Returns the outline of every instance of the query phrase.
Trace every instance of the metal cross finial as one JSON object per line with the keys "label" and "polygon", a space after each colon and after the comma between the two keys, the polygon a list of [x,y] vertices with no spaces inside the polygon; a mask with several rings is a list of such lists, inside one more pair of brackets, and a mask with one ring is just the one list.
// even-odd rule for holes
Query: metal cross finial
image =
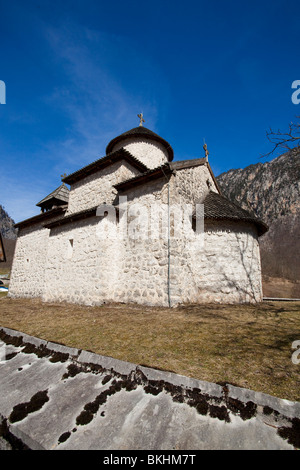
{"label": "metal cross finial", "polygon": [[206,161],[207,159],[208,161],[208,157],[209,153],[207,147],[207,145],[204,140],[204,144],[203,148],[205,152]]}
{"label": "metal cross finial", "polygon": [[143,126],[143,122],[145,122],[145,120],[143,118],[143,114],[141,113],[137,115],[140,119],[140,121],[139,126]]}
{"label": "metal cross finial", "polygon": [[65,172],[64,174],[61,175],[61,179],[63,179],[67,176]]}

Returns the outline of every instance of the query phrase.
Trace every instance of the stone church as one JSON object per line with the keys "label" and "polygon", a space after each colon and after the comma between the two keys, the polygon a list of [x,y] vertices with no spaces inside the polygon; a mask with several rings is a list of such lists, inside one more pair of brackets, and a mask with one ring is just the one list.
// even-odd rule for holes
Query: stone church
{"label": "stone church", "polygon": [[262,300],[261,268],[258,238],[268,230],[263,221],[231,202],[223,196],[209,164],[206,145],[204,158],[174,161],[174,153],[170,144],[160,136],[143,126],[144,119],[140,116],[140,125],[116,137],[108,143],[105,156],[62,178],[62,184],[37,204],[40,214],[16,224],[18,236],[11,276],[9,295],[13,297],[38,297],[45,301],[61,301],[89,305],[99,305],[110,302],[119,302],[171,307],[184,303],[222,302],[226,303],[257,302]]}

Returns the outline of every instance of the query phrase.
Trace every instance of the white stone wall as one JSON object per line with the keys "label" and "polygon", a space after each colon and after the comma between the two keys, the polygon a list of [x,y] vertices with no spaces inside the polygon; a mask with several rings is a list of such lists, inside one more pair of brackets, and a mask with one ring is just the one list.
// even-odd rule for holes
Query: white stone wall
{"label": "white stone wall", "polygon": [[[204,233],[196,234],[193,229],[192,224],[183,226],[185,230],[181,237],[178,227],[178,219],[175,226],[171,210],[170,233],[171,237],[168,251],[168,239],[160,234],[160,238],[153,238],[150,233],[144,237],[134,240],[130,237],[126,239],[122,260],[119,296],[117,298],[125,302],[134,302],[155,305],[168,305],[169,291],[172,306],[185,302],[222,302],[229,303],[262,301],[260,257],[256,228],[251,224],[225,222],[205,222],[204,227]],[[128,191],[128,204],[140,204],[147,208],[160,202],[166,216],[167,215],[168,189],[166,180],[162,179],[149,183],[145,186]],[[177,175],[170,180],[170,202],[172,208],[172,194]],[[201,192],[201,184],[197,187]],[[180,202],[179,209],[183,206]],[[131,221],[129,218],[129,229]],[[199,191],[196,200],[199,196]]]}
{"label": "white stone wall", "polygon": [[9,288],[9,296],[14,297],[39,297],[43,294],[44,282],[45,262],[47,253],[47,249],[49,230],[42,227],[41,225],[36,224],[27,228],[20,229],[16,245],[13,263]]}
{"label": "white stone wall", "polygon": [[[153,204],[157,203],[163,199],[166,210],[166,181],[163,179],[138,187],[128,193],[128,211],[125,216],[122,212],[119,221],[108,218],[94,217],[51,229],[48,245],[46,272],[47,282],[44,287],[42,298],[46,301],[64,301],[89,305],[95,305],[111,301],[140,303],[150,305],[168,305],[167,292],[167,245],[166,240],[151,239],[147,237],[148,225],[138,227],[138,217],[139,203],[148,208]],[[133,236],[136,227],[140,236]],[[72,239],[72,248],[69,247]]]}
{"label": "white stone wall", "polygon": [[[126,193],[128,198],[127,231],[128,236],[124,238],[122,261],[120,272],[119,287],[116,299],[123,302],[130,302],[151,305],[168,305],[167,288],[168,275],[167,272],[167,242],[166,238],[157,237],[156,233],[151,233],[151,218],[150,207],[154,208],[154,213],[160,205],[167,214],[167,181],[163,178],[132,189]],[[120,220],[120,229],[126,223],[124,214]],[[156,220],[155,214],[152,219]]]}
{"label": "white stone wall", "polygon": [[172,201],[178,203],[192,203],[194,204],[205,197],[210,191],[219,192],[216,186],[209,170],[206,165],[199,165],[201,166],[177,170],[172,182]]}
{"label": "white stone wall", "polygon": [[125,161],[116,162],[109,166],[90,175],[71,185],[69,196],[68,214],[74,213],[83,210],[93,207],[105,202],[110,205],[114,200],[117,194],[117,192],[113,186],[114,185],[132,177],[136,176],[141,173]]}
{"label": "white stone wall", "polygon": [[[134,240],[130,238],[126,239],[121,269],[122,277],[119,300],[154,305],[168,305],[169,294],[172,306],[185,302],[222,302],[229,303],[262,301],[260,255],[256,228],[253,224],[227,222],[204,222],[204,233],[196,234],[192,227],[192,223],[184,226],[184,232],[180,235],[178,220],[171,214],[176,212],[176,208],[182,209],[183,205],[199,199],[209,191],[206,181],[210,178],[212,190],[217,190],[207,167],[198,167],[197,172],[188,177],[190,173],[187,169],[170,178],[170,198],[171,210],[169,251],[167,238],[147,238]],[[138,203],[148,208],[152,205],[159,203],[167,216],[168,186],[164,179],[160,179],[127,192],[129,205]],[[178,185],[182,183],[182,190],[179,195]],[[193,208],[192,204],[187,208]],[[184,215],[183,210],[180,215]]]}
{"label": "white stone wall", "polygon": [[105,301],[113,301],[115,288],[117,284],[119,260],[119,240],[115,237],[116,223],[100,217],[93,217],[82,221],[53,228],[49,237],[46,273],[47,280],[42,297],[44,301],[63,301],[88,305],[94,305],[101,304]]}
{"label": "white stone wall", "polygon": [[[43,227],[44,219],[43,222],[38,222],[26,227],[19,228],[10,278],[9,293],[9,297],[41,297],[44,289],[45,277],[45,270],[47,255],[49,234],[50,230]],[[47,222],[53,222],[62,216],[58,214],[47,217]]]}
{"label": "white stone wall", "polygon": [[133,138],[128,138],[118,143],[113,147],[113,151],[119,150],[122,147],[129,151],[130,153],[142,162],[150,169],[152,169],[162,165],[168,162],[168,154],[164,146],[158,142],[152,141],[143,138],[131,137]]}
{"label": "white stone wall", "polygon": [[178,240],[171,240],[171,296],[173,305],[183,302],[219,302],[229,303],[256,302],[262,300],[261,270],[259,248],[256,228],[251,224],[236,223],[227,221],[218,221],[213,222],[205,221],[204,226],[204,234],[196,235],[188,240],[184,239]]}

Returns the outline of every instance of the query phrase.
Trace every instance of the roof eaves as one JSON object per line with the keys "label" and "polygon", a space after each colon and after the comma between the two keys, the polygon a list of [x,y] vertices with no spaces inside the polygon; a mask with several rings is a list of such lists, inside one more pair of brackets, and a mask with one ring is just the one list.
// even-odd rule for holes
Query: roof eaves
{"label": "roof eaves", "polygon": [[57,188],[48,195],[46,197],[36,204],[36,206],[40,206],[39,207],[49,200],[54,199],[65,202],[67,203],[69,198],[69,189],[65,186],[64,182],[60,187]]}
{"label": "roof eaves", "polygon": [[210,165],[208,161],[207,162],[207,167],[213,180],[218,191],[220,195],[222,195],[222,191],[213,172]]}
{"label": "roof eaves", "polygon": [[114,185],[114,188],[118,190],[118,191],[122,191],[130,188],[138,186],[147,182],[151,180],[163,177],[168,177],[166,176],[172,174],[174,170],[171,167],[169,163],[165,164],[145,172],[140,175],[136,176]]}
{"label": "roof eaves", "polygon": [[[64,225],[78,221],[97,216],[97,211],[100,206],[102,209],[107,205],[108,208],[112,206],[105,203],[102,204],[99,204],[90,208],[70,214],[66,216],[52,222],[44,224],[44,227],[47,228],[51,229],[55,227]],[[114,207],[118,214],[119,209],[118,207],[114,205]]]}
{"label": "roof eaves", "polygon": [[187,168],[195,167],[204,165],[206,164],[206,160],[205,158],[202,158],[198,159],[193,159],[178,161],[172,162],[170,163],[170,167],[175,170],[179,170]]}
{"label": "roof eaves", "polygon": [[204,215],[204,219],[207,220],[218,221],[222,221],[243,222],[250,223],[256,225],[258,231],[258,235],[260,236],[267,232],[269,228],[262,220],[257,218],[247,217],[242,218],[236,217],[223,216]]}
{"label": "roof eaves", "polygon": [[49,229],[53,228],[57,226],[63,225],[87,218],[91,217],[96,216],[97,206],[94,206],[94,207],[81,211],[71,214],[49,223],[44,224],[44,227]]}
{"label": "roof eaves", "polygon": [[116,161],[124,159],[142,172],[147,171],[148,167],[142,162],[132,155],[130,152],[123,148],[118,150],[98,159],[86,166],[66,176],[62,181],[68,184],[71,184],[111,164],[116,162]]}
{"label": "roof eaves", "polygon": [[204,157],[199,159],[195,159],[179,161],[166,163],[158,167],[149,170],[139,175],[119,183],[114,186],[117,190],[124,190],[130,187],[138,185],[158,177],[166,176],[178,170],[182,170],[188,168],[206,165],[208,163]]}
{"label": "roof eaves", "polygon": [[[245,222],[254,223],[257,227],[259,236],[260,236],[267,232],[269,228],[262,220],[257,217],[223,196],[217,193],[210,191],[203,201],[200,202],[204,204],[204,219],[209,220],[226,220],[236,222]],[[193,218],[197,217],[195,211],[193,214]]]}
{"label": "roof eaves", "polygon": [[66,212],[67,208],[67,205],[63,205],[65,206],[60,206],[58,207],[43,213],[41,213],[28,219],[22,220],[24,221],[19,222],[14,225],[15,228],[24,228],[25,226],[29,226],[39,222],[41,222],[49,218],[59,214],[62,213]]}

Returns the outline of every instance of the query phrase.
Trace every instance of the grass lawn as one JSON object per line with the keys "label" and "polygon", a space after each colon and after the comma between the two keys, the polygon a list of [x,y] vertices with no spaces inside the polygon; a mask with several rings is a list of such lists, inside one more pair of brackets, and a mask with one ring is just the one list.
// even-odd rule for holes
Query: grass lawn
{"label": "grass lawn", "polygon": [[98,307],[86,307],[61,303],[47,304],[38,300],[10,299],[5,295],[0,297],[0,327],[9,327],[37,337],[139,364],[170,370],[180,374],[212,382],[226,382],[290,400],[300,401],[300,366],[292,363],[292,342],[300,339],[300,302],[265,302],[255,305],[186,305],[174,309],[117,304]]}

